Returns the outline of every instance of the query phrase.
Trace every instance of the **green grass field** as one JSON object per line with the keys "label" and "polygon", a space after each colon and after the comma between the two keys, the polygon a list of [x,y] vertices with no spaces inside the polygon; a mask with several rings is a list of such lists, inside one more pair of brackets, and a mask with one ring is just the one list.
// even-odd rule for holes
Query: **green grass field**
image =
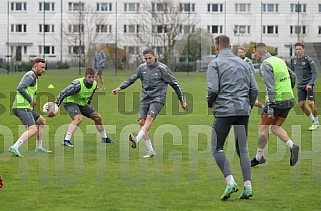
{"label": "green grass field", "polygon": [[[141,158],[148,150],[142,141],[137,149],[132,149],[128,141],[128,133],[132,132],[137,133],[139,128],[137,124],[139,94],[141,85],[139,81],[116,96],[111,94],[111,90],[119,85],[132,72],[120,72],[116,75],[111,72],[104,72],[107,88],[106,92],[98,91],[93,104],[102,115],[109,137],[118,142],[116,145],[101,144],[99,135],[92,121],[85,119],[74,135],[71,141],[75,144],[75,148],[65,148],[61,146],[70,119],[62,107],[58,116],[47,119],[47,127],[45,131],[44,146],[53,151],[50,155],[34,153],[35,137],[21,147],[22,158],[13,157],[8,151],[9,146],[13,144],[24,130],[18,118],[11,114],[10,103],[13,99],[16,87],[24,73],[0,74],[0,174],[5,183],[0,192],[0,210],[7,210],[215,210],[320,210],[321,202],[318,191],[321,185],[321,128],[313,132],[309,131],[310,122],[297,105],[291,112],[284,126],[295,143],[301,147],[299,163],[291,168],[289,164],[290,152],[284,144],[271,134],[268,147],[265,152],[267,163],[251,169],[254,195],[250,200],[238,200],[240,192],[234,193],[228,201],[220,201],[220,197],[225,188],[225,181],[211,154],[210,145],[210,138],[213,116],[207,108],[206,97],[206,73],[174,73],[186,93],[190,111],[183,113],[173,89],[169,86],[166,106],[154,123],[150,132],[157,156],[150,159]],[[59,92],[74,79],[80,77],[77,70],[48,70],[45,75],[39,78],[38,109],[47,101],[53,101]],[[234,177],[241,188],[243,184],[239,161],[234,149],[233,133],[229,134],[225,151],[230,161]],[[257,126],[261,112],[255,107],[250,118],[249,133],[249,150],[251,158],[256,154],[258,131]],[[317,105],[320,111],[321,88],[319,78],[317,83]],[[260,100],[264,94],[263,81],[257,76],[260,92]],[[54,89],[48,89],[48,84],[54,84]]]}

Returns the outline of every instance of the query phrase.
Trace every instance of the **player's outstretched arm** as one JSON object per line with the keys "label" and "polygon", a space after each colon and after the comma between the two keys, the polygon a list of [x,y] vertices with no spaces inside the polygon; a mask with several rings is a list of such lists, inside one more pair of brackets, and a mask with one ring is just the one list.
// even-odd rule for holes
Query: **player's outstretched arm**
{"label": "player's outstretched arm", "polygon": [[121,89],[120,87],[115,88],[117,89],[112,90],[112,94],[116,95]]}

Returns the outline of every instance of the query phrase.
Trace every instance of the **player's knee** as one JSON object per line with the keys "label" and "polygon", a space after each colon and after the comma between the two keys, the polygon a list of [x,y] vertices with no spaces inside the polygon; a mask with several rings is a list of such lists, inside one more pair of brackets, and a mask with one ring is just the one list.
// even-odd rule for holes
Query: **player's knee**
{"label": "player's knee", "polygon": [[151,120],[152,122],[154,118],[150,115],[147,115],[146,120],[147,121],[151,122]]}
{"label": "player's knee", "polygon": [[37,119],[37,124],[40,125],[45,125],[46,123],[46,119],[42,117],[39,117],[38,121]]}
{"label": "player's knee", "polygon": [[102,119],[101,115],[99,115],[95,116],[95,118],[93,120],[98,123],[101,124],[102,120]]}
{"label": "player's knee", "polygon": [[144,126],[145,122],[145,120],[144,119],[140,119],[138,122],[140,126]]}
{"label": "player's knee", "polygon": [[305,107],[305,102],[304,101],[300,101],[299,104],[300,107],[303,108]]}
{"label": "player's knee", "polygon": [[96,122],[101,122],[102,120],[102,118],[100,114],[96,112],[91,115],[91,119],[92,119]]}
{"label": "player's knee", "polygon": [[312,108],[314,107],[314,101],[308,101],[309,106]]}
{"label": "player's knee", "polygon": [[219,155],[223,153],[224,155],[224,152],[222,148],[218,147],[219,148],[212,148],[212,152],[214,156]]}
{"label": "player's knee", "polygon": [[273,125],[272,124],[270,128],[272,133],[275,134],[276,134],[279,127],[280,126]]}
{"label": "player's knee", "polygon": [[219,145],[216,143],[212,143],[211,145],[211,149],[212,153],[219,152],[217,151],[223,150],[223,147]]}
{"label": "player's knee", "polygon": [[76,115],[74,118],[74,123],[75,121],[78,126],[82,121],[83,117],[82,115],[81,115]]}

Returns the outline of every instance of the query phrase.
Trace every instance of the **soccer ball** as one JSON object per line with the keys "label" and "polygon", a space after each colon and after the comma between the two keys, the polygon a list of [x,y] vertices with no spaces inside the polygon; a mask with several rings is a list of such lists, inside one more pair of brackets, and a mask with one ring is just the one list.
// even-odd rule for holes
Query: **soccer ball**
{"label": "soccer ball", "polygon": [[57,104],[53,102],[48,102],[44,104],[43,107],[43,114],[49,117],[53,117],[59,112],[59,108]]}

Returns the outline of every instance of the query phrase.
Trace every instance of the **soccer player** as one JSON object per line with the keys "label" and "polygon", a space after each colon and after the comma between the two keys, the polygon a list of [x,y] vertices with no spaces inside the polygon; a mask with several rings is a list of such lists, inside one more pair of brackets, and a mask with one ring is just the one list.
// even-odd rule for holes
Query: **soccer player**
{"label": "soccer player", "polygon": [[245,61],[250,65],[251,69],[253,72],[254,74],[255,70],[254,67],[250,58],[246,57],[246,51],[244,47],[239,47],[238,50],[238,56]]}
{"label": "soccer player", "polygon": [[[296,74],[298,79],[297,88],[299,105],[304,112],[309,118],[313,123],[309,130],[313,131],[319,127],[317,109],[315,105],[314,83],[317,77],[318,73],[316,65],[311,57],[305,55],[305,47],[303,43],[298,42],[295,45],[296,56],[291,60],[291,68]],[[308,103],[311,111],[306,107],[306,99],[308,99]]]}
{"label": "soccer player", "polygon": [[104,90],[106,89],[105,86],[104,81],[102,77],[102,71],[104,68],[106,60],[106,56],[104,52],[101,50],[101,46],[100,44],[96,44],[96,49],[92,64],[92,68],[96,70],[97,71],[97,75],[98,79],[96,77],[96,81],[98,84],[98,80],[101,84],[101,86],[100,90]]}
{"label": "soccer player", "polygon": [[133,74],[126,80],[111,92],[116,95],[119,91],[128,87],[132,84],[138,79],[140,79],[142,83],[142,98],[140,104],[139,117],[138,122],[141,128],[136,138],[133,134],[129,134],[129,139],[131,143],[132,148],[136,148],[140,140],[143,138],[148,149],[148,153],[143,157],[148,158],[156,156],[156,154],[152,146],[151,140],[148,132],[154,120],[161,110],[165,103],[166,97],[167,88],[168,84],[174,89],[177,95],[183,109],[186,110],[188,109],[181,87],[167,66],[157,60],[155,53],[152,49],[146,49],[143,53],[144,58],[146,62],[138,67],[135,73]]}
{"label": "soccer player", "polygon": [[224,35],[220,35],[215,38],[215,47],[218,52],[216,58],[209,63],[207,73],[207,99],[208,107],[213,109],[215,120],[212,127],[212,131],[211,144],[212,152],[217,164],[224,175],[227,185],[223,194],[220,200],[226,200],[230,197],[232,193],[238,191],[238,187],[233,177],[228,160],[224,152],[224,146],[226,138],[232,125],[234,129],[236,150],[240,160],[244,183],[244,188],[239,198],[246,199],[252,197],[251,170],[247,144],[248,124],[250,113],[258,93],[258,87],[253,73],[249,64],[233,54],[230,48],[230,38]]}
{"label": "soccer player", "polygon": [[288,135],[288,134],[281,126],[285,121],[291,108],[294,106],[294,99],[292,89],[294,86],[295,73],[289,69],[283,60],[274,56],[267,52],[267,46],[263,43],[258,43],[254,49],[254,55],[256,59],[262,63],[260,70],[260,74],[265,83],[266,91],[266,98],[267,100],[262,113],[259,125],[259,130],[258,147],[256,157],[252,159],[251,164],[252,167],[265,163],[264,152],[265,147],[268,142],[269,134],[269,127],[273,133],[290,148],[291,155],[290,162],[290,166],[293,166],[297,163],[299,154],[299,146],[295,145]]}
{"label": "soccer player", "polygon": [[63,146],[73,147],[73,145],[70,141],[72,135],[82,121],[83,116],[92,119],[95,123],[96,127],[100,134],[102,139],[102,143],[108,143],[112,144],[116,143],[108,137],[104,128],[102,118],[100,114],[91,106],[92,98],[97,88],[97,82],[95,81],[96,71],[90,67],[85,70],[85,76],[82,78],[75,79],[72,83],[61,91],[57,97],[56,102],[59,107],[62,102],[64,102],[64,107],[69,115],[72,119],[71,123],[68,127],[68,129],[63,142]]}
{"label": "soccer player", "polygon": [[52,152],[42,147],[42,142],[44,129],[46,122],[45,118],[38,114],[34,109],[36,105],[36,94],[38,90],[38,86],[37,79],[45,73],[45,60],[41,58],[36,58],[32,63],[32,70],[28,71],[23,77],[20,82],[17,88],[17,92],[13,103],[12,110],[15,115],[19,118],[22,123],[27,129],[19,138],[14,145],[9,148],[9,151],[18,157],[23,157],[20,153],[19,148],[22,144],[28,141],[32,136],[36,135],[36,145],[35,152],[43,152],[47,153]]}

